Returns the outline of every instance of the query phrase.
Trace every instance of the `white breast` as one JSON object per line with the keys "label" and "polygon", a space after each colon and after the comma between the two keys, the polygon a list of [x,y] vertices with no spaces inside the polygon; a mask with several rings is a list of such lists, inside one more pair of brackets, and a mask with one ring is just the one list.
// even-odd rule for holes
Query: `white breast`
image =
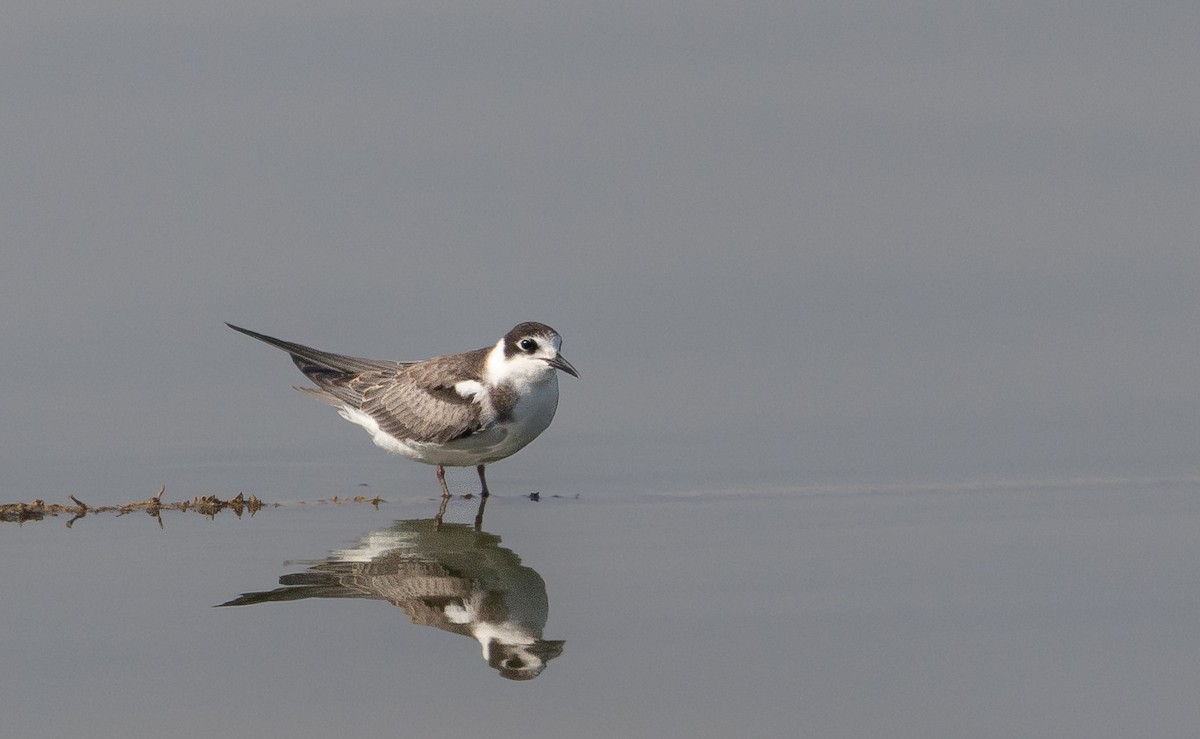
{"label": "white breast", "polygon": [[552,373],[545,382],[530,387],[528,392],[521,396],[512,412],[512,419],[509,423],[509,444],[514,447],[504,456],[512,454],[533,440],[549,426],[555,415],[559,397],[557,375]]}

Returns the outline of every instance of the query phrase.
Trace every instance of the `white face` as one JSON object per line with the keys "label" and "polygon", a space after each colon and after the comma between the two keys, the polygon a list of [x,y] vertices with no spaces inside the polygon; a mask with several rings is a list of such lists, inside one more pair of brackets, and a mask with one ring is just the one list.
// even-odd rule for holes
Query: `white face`
{"label": "white face", "polygon": [[554,377],[557,371],[553,363],[557,363],[561,344],[561,337],[554,335],[531,334],[517,339],[514,347],[508,347],[503,339],[497,345],[489,357],[488,366],[489,380],[494,384],[506,383],[523,384],[544,382]]}

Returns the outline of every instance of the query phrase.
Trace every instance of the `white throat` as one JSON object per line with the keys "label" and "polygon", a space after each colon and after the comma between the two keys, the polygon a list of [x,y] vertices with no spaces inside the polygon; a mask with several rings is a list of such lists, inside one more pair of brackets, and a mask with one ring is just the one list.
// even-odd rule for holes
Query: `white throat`
{"label": "white throat", "polygon": [[505,342],[502,338],[488,354],[485,366],[485,384],[491,387],[510,386],[520,395],[556,378],[556,370],[547,363],[543,358],[521,354],[510,357],[505,356]]}

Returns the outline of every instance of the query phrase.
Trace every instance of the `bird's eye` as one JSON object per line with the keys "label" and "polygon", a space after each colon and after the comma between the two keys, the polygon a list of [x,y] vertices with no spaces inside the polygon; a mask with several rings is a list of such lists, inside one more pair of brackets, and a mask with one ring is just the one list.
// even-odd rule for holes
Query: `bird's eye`
{"label": "bird's eye", "polygon": [[537,342],[530,338],[525,338],[519,341],[518,345],[521,350],[530,353],[534,352],[537,348]]}

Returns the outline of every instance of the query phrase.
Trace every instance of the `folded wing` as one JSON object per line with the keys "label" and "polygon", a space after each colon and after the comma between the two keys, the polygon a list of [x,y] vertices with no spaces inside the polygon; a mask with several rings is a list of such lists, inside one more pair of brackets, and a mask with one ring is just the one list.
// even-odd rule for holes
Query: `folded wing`
{"label": "folded wing", "polygon": [[358,410],[374,419],[382,430],[397,439],[440,444],[469,436],[485,427],[486,421],[482,400],[475,394],[463,395],[454,388],[466,373],[478,375],[486,361],[487,349],[415,362],[376,360],[330,353],[228,324],[230,328],[287,352],[299,370],[315,384],[316,388],[295,388],[330,405]]}

